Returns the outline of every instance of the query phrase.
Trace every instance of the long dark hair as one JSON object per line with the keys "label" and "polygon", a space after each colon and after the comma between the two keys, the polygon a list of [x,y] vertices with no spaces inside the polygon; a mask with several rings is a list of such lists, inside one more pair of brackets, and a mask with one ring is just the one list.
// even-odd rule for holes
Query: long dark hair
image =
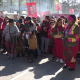
{"label": "long dark hair", "polygon": [[64,22],[67,23],[68,23],[67,19],[68,18],[64,17],[66,21]]}
{"label": "long dark hair", "polygon": [[59,18],[56,23],[54,27],[56,29],[58,26],[59,21],[63,19]]}
{"label": "long dark hair", "polygon": [[30,21],[30,26],[32,26],[33,28],[34,23],[33,25],[32,21]]}

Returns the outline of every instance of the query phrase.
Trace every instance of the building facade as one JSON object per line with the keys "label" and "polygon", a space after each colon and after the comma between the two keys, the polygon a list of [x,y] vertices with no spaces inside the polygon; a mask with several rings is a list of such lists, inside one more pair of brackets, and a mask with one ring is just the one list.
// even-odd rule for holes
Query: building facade
{"label": "building facade", "polygon": [[[16,12],[21,14],[22,15],[27,15],[27,12],[26,3],[32,2],[36,2],[37,8],[37,12],[39,16],[40,12],[50,11],[52,7],[53,3],[54,0],[0,0],[0,11],[5,12],[3,13],[8,13],[6,12],[11,13],[12,13]],[[19,1],[20,1],[20,2],[19,3]]]}
{"label": "building facade", "polygon": [[[7,13],[8,12],[9,13],[19,12],[20,9],[21,14],[28,14],[26,12],[27,11],[27,8],[26,8],[26,3],[28,0],[26,1],[26,0],[0,0],[0,11],[4,12],[4,13]],[[19,2],[20,1],[20,2]],[[20,4],[19,4],[20,3]]]}

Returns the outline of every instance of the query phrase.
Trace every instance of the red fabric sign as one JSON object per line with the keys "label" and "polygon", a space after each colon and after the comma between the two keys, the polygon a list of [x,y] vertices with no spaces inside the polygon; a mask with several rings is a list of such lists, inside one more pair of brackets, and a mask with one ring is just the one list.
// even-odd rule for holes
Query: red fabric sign
{"label": "red fabric sign", "polygon": [[32,17],[36,17],[37,19],[37,13],[36,2],[31,2],[33,3],[26,3],[27,8],[27,12],[28,16]]}
{"label": "red fabric sign", "polygon": [[57,12],[58,8],[58,4],[55,4],[55,9]]}
{"label": "red fabric sign", "polygon": [[71,13],[71,9],[70,8],[69,13]]}
{"label": "red fabric sign", "polygon": [[62,4],[57,5],[59,4],[55,4],[55,10],[58,11],[58,6],[60,11],[62,10]]}
{"label": "red fabric sign", "polygon": [[74,9],[72,9],[72,13],[74,14]]}
{"label": "red fabric sign", "polygon": [[74,9],[70,9],[69,11],[70,15],[72,12],[74,15]]}
{"label": "red fabric sign", "polygon": [[59,4],[59,9],[61,12],[62,8],[62,4]]}
{"label": "red fabric sign", "polygon": [[47,12],[41,12],[40,15],[41,18],[46,15],[50,14],[50,11],[45,11]]}

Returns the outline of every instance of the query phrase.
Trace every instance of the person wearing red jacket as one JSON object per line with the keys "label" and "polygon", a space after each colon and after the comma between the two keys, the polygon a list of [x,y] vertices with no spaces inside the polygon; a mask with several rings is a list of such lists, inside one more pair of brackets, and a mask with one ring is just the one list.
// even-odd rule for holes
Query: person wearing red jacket
{"label": "person wearing red jacket", "polygon": [[74,15],[69,15],[68,20],[68,25],[64,31],[64,39],[63,37],[64,45],[64,52],[65,62],[65,66],[62,68],[66,68],[71,67],[69,69],[70,71],[74,71],[75,69],[76,61],[76,57],[78,52],[79,42],[79,28],[77,24],[76,23],[76,16]]}
{"label": "person wearing red jacket", "polygon": [[4,19],[0,18],[0,45],[1,47],[2,37],[2,26],[3,20]]}
{"label": "person wearing red jacket", "polygon": [[[42,41],[41,39],[42,43],[41,50],[41,54],[45,53],[43,54],[46,54],[44,56],[48,55],[47,54],[48,47],[49,41],[48,35],[48,31],[50,27],[50,17],[48,16],[46,16],[44,21],[43,21],[41,26],[42,32]],[[45,43],[45,47],[44,49],[44,45]]]}
{"label": "person wearing red jacket", "polygon": [[48,38],[51,39],[52,39],[52,36],[50,34],[52,29],[54,25],[54,22],[50,22],[50,27],[48,31]]}
{"label": "person wearing red jacket", "polygon": [[1,27],[3,20],[4,19],[0,18],[0,30],[1,28]]}
{"label": "person wearing red jacket", "polygon": [[3,32],[8,22],[9,18],[7,15],[4,19],[3,23],[2,24],[2,30]]}
{"label": "person wearing red jacket", "polygon": [[[7,15],[4,19],[3,23],[2,24],[2,32],[3,32],[8,22],[7,20],[9,20],[9,17]],[[5,40],[5,36],[3,36],[2,39],[2,46],[3,50],[2,53],[6,52],[6,47],[5,43],[6,45]]]}
{"label": "person wearing red jacket", "polygon": [[52,53],[52,46],[54,41],[53,40],[53,39],[51,35],[51,31],[54,25],[54,22],[50,22],[50,27],[48,31],[48,38],[50,39],[49,44],[48,51],[51,55]]}

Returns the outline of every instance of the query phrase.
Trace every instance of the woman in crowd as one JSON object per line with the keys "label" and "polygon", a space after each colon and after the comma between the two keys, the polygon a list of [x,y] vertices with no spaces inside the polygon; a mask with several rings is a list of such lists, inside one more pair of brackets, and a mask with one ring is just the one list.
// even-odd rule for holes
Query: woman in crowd
{"label": "woman in crowd", "polygon": [[48,38],[50,39],[49,44],[48,51],[51,55],[52,54],[52,50],[53,42],[54,42],[52,36],[50,34],[52,29],[55,24],[54,20],[53,22],[52,20],[50,23],[50,29],[48,31]]}
{"label": "woman in crowd", "polygon": [[25,25],[24,16],[20,16],[20,19],[22,19],[22,23],[24,26],[24,23]]}
{"label": "woman in crowd", "polygon": [[6,48],[8,53],[8,57],[7,58],[13,59],[14,49],[14,37],[18,36],[18,30],[19,32],[18,28],[14,25],[14,23],[13,19],[9,19],[8,23],[9,21],[9,23],[5,28],[3,32],[4,37],[5,35],[6,44]]}
{"label": "woman in crowd", "polygon": [[[2,26],[2,32],[3,32],[5,28],[8,23],[9,17],[7,15],[4,19]],[[5,36],[3,36],[2,39],[2,46],[3,50],[2,53],[6,52],[6,47]]]}
{"label": "woman in crowd", "polygon": [[75,70],[76,56],[78,51],[79,37],[78,38],[79,34],[79,28],[75,23],[76,19],[75,15],[70,15],[68,18],[68,23],[70,24],[66,27],[65,32],[65,36],[64,41],[65,41],[64,45],[65,49],[64,52],[65,60],[65,64],[66,64],[63,68],[71,67],[70,68],[69,70],[71,71]]}
{"label": "woman in crowd", "polygon": [[42,53],[41,52],[41,28],[37,22],[37,19],[34,17],[32,17],[32,20],[36,26],[37,34],[36,33],[38,47],[38,54]]}
{"label": "woman in crowd", "polygon": [[4,19],[0,18],[0,45],[1,47],[2,37],[2,26],[3,20]]}
{"label": "woman in crowd", "polygon": [[[46,16],[44,22],[43,20],[41,28],[42,30],[42,42],[41,40],[42,44],[41,49],[41,54],[45,53],[43,54],[46,54],[44,56],[48,55],[47,54],[49,41],[48,35],[48,31],[50,27],[50,20],[49,16]],[[44,49],[44,45],[45,43],[45,47]]]}
{"label": "woman in crowd", "polygon": [[[33,22],[32,24],[31,17],[26,17],[25,22],[27,23],[24,25],[25,35],[25,51],[27,54],[27,61],[29,61],[31,63],[35,60],[33,59],[38,57],[37,51],[37,47],[36,49],[31,49],[30,47],[31,45],[34,46],[37,44],[33,45],[34,41],[30,46],[30,42],[32,42],[31,39],[33,39],[33,36],[36,29],[36,26],[34,24]],[[36,36],[35,35],[35,37],[36,37]]]}
{"label": "woman in crowd", "polygon": [[25,53],[24,45],[24,41],[22,29],[24,28],[24,26],[22,22],[22,19],[19,19],[17,22],[17,26],[19,30],[19,36],[17,37],[17,41],[15,49],[15,51],[17,55],[17,57],[22,56],[23,57]]}
{"label": "woman in crowd", "polygon": [[65,16],[64,18],[64,25],[63,23],[64,27],[65,29],[68,24],[67,18]]}
{"label": "woman in crowd", "polygon": [[53,50],[53,57],[57,57],[56,63],[57,62],[61,61],[59,62],[62,63],[63,63],[64,55],[64,51],[63,53],[64,49],[62,39],[62,37],[64,33],[64,29],[62,25],[62,19],[60,18],[58,19],[56,24],[52,30],[51,34],[54,39]]}
{"label": "woman in crowd", "polygon": [[32,20],[36,27],[36,30],[39,25],[37,22],[37,19],[34,17],[32,17]]}

